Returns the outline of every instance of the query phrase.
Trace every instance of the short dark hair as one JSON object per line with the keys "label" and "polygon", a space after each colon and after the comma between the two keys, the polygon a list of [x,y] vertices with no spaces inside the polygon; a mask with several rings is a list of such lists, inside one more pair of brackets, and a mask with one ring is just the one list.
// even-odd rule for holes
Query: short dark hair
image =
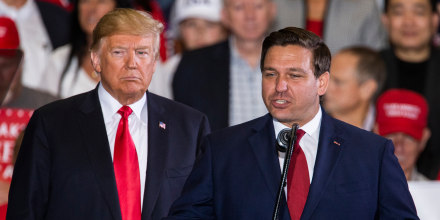
{"label": "short dark hair", "polygon": [[386,77],[386,69],[384,61],[380,53],[370,48],[362,46],[355,46],[349,47],[343,49],[339,51],[339,54],[345,53],[350,54],[358,58],[356,66],[356,76],[360,84],[368,80],[373,79],[377,84],[377,88],[373,98],[375,99],[382,90],[382,88],[384,85]]}
{"label": "short dark hair", "polygon": [[[429,1],[429,5],[431,5],[431,11],[434,13],[436,13],[436,8],[437,0],[426,0]],[[384,13],[387,13],[388,12],[390,0],[385,0],[384,3]]]}
{"label": "short dark hair", "polygon": [[292,27],[288,27],[271,33],[269,36],[264,39],[262,47],[262,54],[261,56],[260,67],[262,71],[264,67],[264,61],[267,53],[270,48],[274,46],[280,46],[295,45],[300,46],[309,50],[312,52],[313,59],[312,61],[313,71],[316,78],[317,78],[330,69],[331,59],[331,54],[329,49],[320,37],[313,33],[309,31],[300,28]]}

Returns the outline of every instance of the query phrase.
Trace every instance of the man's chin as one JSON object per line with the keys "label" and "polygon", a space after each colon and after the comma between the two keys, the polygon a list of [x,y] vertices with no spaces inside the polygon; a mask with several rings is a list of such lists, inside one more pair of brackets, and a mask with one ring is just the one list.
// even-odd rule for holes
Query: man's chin
{"label": "man's chin", "polygon": [[272,117],[278,121],[283,124],[288,124],[290,125],[293,121],[292,117],[286,114],[275,114],[277,113],[273,114],[271,112]]}

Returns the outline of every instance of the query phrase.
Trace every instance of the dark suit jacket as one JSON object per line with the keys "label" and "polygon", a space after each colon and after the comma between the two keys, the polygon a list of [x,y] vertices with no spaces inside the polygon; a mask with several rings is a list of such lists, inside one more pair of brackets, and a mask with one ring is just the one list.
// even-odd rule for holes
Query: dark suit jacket
{"label": "dark suit jacket", "polygon": [[[433,48],[431,51],[430,57],[428,61],[428,65],[425,86],[425,90],[423,94],[427,100],[429,107],[428,126],[431,130],[431,137],[424,151],[419,157],[417,165],[418,170],[431,179],[435,179],[440,169],[440,94],[440,90],[439,86],[440,82],[440,50]],[[396,88],[402,88],[398,84],[399,80],[398,61],[392,49],[387,49],[380,52],[386,64],[387,70],[387,78],[385,86],[385,89]]]}
{"label": "dark suit jacket", "polygon": [[230,50],[228,40],[215,45],[197,50],[191,51],[184,53],[175,74],[173,81],[173,96],[175,100],[190,106],[204,113],[208,116],[209,123],[213,131],[223,128],[228,127],[229,123],[229,92],[230,70]]}
{"label": "dark suit jacket", "polygon": [[[405,177],[393,152],[392,142],[369,132],[359,129],[330,117],[323,112],[316,162],[311,186],[301,219],[418,219],[411,195],[410,195]],[[246,123],[213,133],[206,138],[203,145],[205,152],[194,168],[184,187],[182,195],[172,206],[169,219],[271,219],[275,202],[281,174],[277,151],[275,145],[273,122],[271,115],[267,115]],[[280,219],[290,219],[285,198],[281,203]]]}
{"label": "dark suit jacket", "polygon": [[44,24],[52,45],[52,48],[55,49],[63,45],[68,43],[70,39],[70,34],[71,16],[69,12],[61,7],[52,3],[46,2],[40,0],[36,0],[35,2],[40,12],[41,17]]}
{"label": "dark suit jacket", "polygon": [[[49,104],[35,111],[28,125],[15,167],[9,197],[9,203],[7,219],[76,219],[107,219],[121,220],[121,216],[111,154],[101,109],[98,98],[97,89],[93,91]],[[206,117],[200,113],[183,105],[147,92],[148,112],[148,157],[144,200],[142,211],[142,219],[159,219],[166,216],[172,203],[180,194],[184,183],[191,170],[196,157],[199,152],[199,145],[203,137],[209,130]],[[166,123],[166,130],[159,127],[159,121]]]}

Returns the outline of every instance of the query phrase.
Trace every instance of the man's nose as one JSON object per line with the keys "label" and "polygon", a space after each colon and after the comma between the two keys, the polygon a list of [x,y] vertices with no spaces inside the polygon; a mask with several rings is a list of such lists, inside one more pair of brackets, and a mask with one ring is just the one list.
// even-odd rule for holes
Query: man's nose
{"label": "man's nose", "polygon": [[257,11],[256,6],[252,5],[247,5],[247,7],[246,5],[244,9],[245,17],[248,19],[254,19],[255,17],[256,11],[256,9]]}
{"label": "man's nose", "polygon": [[281,77],[278,77],[277,81],[276,82],[276,91],[279,92],[283,92],[287,90],[287,81]]}
{"label": "man's nose", "polygon": [[136,57],[135,54],[137,52],[131,52],[133,53],[128,53],[127,62],[127,68],[128,68],[132,69],[137,67]]}

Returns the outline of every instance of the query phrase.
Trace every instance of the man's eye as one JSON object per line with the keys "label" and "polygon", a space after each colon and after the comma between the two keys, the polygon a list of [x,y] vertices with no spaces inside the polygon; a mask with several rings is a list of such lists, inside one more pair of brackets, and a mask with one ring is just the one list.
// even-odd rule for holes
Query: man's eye
{"label": "man's eye", "polygon": [[271,77],[275,76],[275,73],[269,72],[264,73],[264,76],[267,77]]}
{"label": "man's eye", "polygon": [[145,56],[149,54],[148,51],[138,51],[136,52],[138,55]]}
{"label": "man's eye", "polygon": [[113,52],[112,50],[112,54],[117,55],[121,55],[123,52],[119,50],[114,50]]}

